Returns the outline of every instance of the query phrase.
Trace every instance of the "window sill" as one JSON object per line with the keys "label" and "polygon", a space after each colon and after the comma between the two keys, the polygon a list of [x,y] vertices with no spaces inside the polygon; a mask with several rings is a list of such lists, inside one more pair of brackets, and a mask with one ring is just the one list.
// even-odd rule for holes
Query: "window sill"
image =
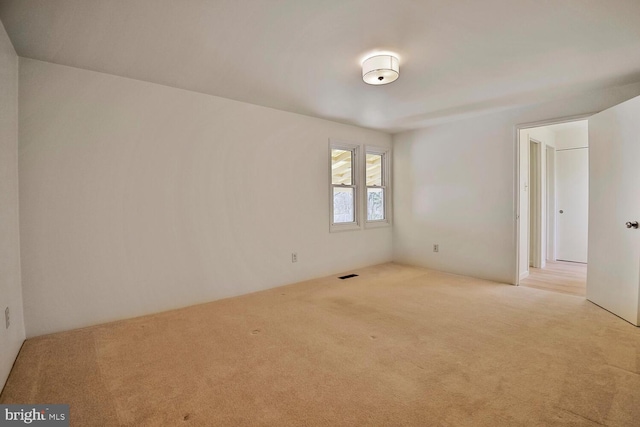
{"label": "window sill", "polygon": [[365,224],[365,229],[379,228],[386,227],[390,227],[392,223],[388,220],[382,220],[380,221],[366,221]]}
{"label": "window sill", "polygon": [[336,232],[351,231],[360,230],[361,228],[360,224],[354,223],[347,223],[345,224],[331,224],[330,227],[330,231],[331,233]]}

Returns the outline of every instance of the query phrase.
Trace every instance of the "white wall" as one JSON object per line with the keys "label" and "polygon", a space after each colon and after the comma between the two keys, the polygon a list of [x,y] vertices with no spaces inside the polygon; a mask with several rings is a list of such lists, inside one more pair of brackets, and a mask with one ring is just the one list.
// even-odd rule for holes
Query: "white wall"
{"label": "white wall", "polygon": [[546,239],[545,252],[545,261],[556,261],[556,239],[557,217],[557,202],[556,185],[557,175],[556,171],[557,157],[557,153],[554,147],[548,146],[545,155],[545,164],[546,168],[545,175],[546,184],[545,188],[546,192],[546,207],[545,218],[547,219],[545,241]]}
{"label": "white wall", "polygon": [[[20,271],[20,254],[18,212],[18,58],[1,22],[0,25],[0,390],[4,385],[25,337],[22,303],[22,295]],[[10,310],[10,328],[5,327],[5,310],[8,306]]]}
{"label": "white wall", "polygon": [[[328,138],[390,147],[392,138],[387,134],[159,85],[27,59],[20,59],[20,171],[23,278],[27,335],[32,336],[135,316],[241,294],[392,260],[391,227],[329,234]],[[298,263],[292,265],[291,252],[298,252]]]}
{"label": "white wall", "polygon": [[[394,135],[394,260],[451,272],[511,283],[516,282],[515,171],[516,125],[596,112],[640,94],[640,83],[590,92],[583,95],[526,108],[521,108]],[[440,243],[439,253],[432,252],[433,243]]]}
{"label": "white wall", "polygon": [[555,147],[556,133],[548,126],[544,126],[540,127],[536,127],[523,130],[529,137],[541,142],[545,144],[550,146]]}
{"label": "white wall", "polygon": [[556,139],[556,147],[558,150],[562,150],[579,148],[588,147],[589,143],[588,132],[588,126],[581,126],[579,127],[571,128],[564,130],[555,131]]}

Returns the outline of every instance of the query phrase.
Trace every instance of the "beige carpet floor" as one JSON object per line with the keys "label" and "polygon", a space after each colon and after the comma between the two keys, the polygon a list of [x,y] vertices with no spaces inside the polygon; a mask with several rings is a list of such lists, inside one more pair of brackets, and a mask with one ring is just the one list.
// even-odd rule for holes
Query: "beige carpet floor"
{"label": "beige carpet floor", "polygon": [[497,283],[394,264],[385,264],[355,271],[361,276],[344,281],[329,277],[155,315],[30,339],[26,341],[1,397],[0,403],[70,403],[72,426],[287,426],[492,426],[589,425],[640,426],[640,330],[580,297]]}

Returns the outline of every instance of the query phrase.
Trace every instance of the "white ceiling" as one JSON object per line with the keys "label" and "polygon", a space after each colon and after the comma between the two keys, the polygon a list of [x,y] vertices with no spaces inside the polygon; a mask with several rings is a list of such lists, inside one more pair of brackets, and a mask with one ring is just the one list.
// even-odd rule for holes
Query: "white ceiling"
{"label": "white ceiling", "polygon": [[[328,119],[393,132],[420,127],[457,117],[541,102],[591,89],[640,81],[640,0],[209,0],[0,0],[0,18],[20,56],[138,79]],[[361,81],[360,59],[373,50],[391,50],[400,54],[400,80],[386,86],[369,86]]]}

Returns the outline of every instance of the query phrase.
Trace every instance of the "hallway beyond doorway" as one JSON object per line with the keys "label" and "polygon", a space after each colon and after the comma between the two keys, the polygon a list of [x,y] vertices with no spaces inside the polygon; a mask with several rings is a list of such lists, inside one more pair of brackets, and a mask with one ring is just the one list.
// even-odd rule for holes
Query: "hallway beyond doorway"
{"label": "hallway beyond doorway", "polygon": [[556,261],[547,261],[546,266],[544,269],[530,267],[530,273],[528,277],[520,281],[520,285],[544,290],[574,295],[581,296],[586,296],[586,286],[587,264],[570,262]]}

